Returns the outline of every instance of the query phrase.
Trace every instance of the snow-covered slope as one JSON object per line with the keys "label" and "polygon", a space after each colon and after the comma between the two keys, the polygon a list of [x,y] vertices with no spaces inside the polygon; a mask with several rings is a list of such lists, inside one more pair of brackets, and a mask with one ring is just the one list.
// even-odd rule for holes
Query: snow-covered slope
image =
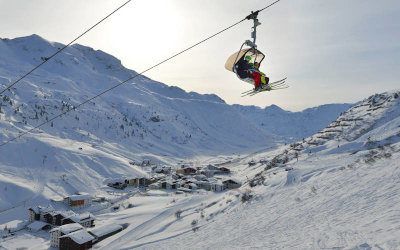
{"label": "snow-covered slope", "polygon": [[[400,202],[400,103],[400,91],[374,95],[355,105],[319,133],[302,141],[270,151],[231,161],[224,165],[236,170],[236,174],[246,183],[238,192],[254,194],[248,202],[236,203],[232,200],[229,209],[224,206],[226,200],[222,199],[216,204],[223,208],[221,213],[214,217],[205,209],[197,218],[202,226],[195,232],[187,232],[172,238],[159,235],[158,240],[150,239],[145,244],[143,239],[136,241],[148,249],[165,248],[192,248],[245,249],[249,248],[280,249],[400,249]],[[252,159],[258,163],[250,168],[246,163]]]}
{"label": "snow-covered slope", "polygon": [[294,112],[286,111],[275,105],[272,105],[263,109],[255,106],[249,106],[233,105],[241,114],[245,116],[267,132],[282,136],[287,141],[295,141],[310,136],[325,127],[335,119],[339,114],[353,106],[350,104],[328,104],[317,107],[306,109],[300,112]]}
{"label": "snow-covered slope", "polygon": [[[189,248],[245,249],[250,248],[276,249],[400,249],[400,225],[400,181],[400,91],[374,95],[356,104],[345,112],[346,105],[323,107],[298,113],[285,112],[274,106],[264,109],[226,105],[218,96],[190,93],[141,77],[30,135],[0,148],[0,223],[26,216],[26,205],[49,203],[49,198],[80,191],[86,191],[95,194],[102,191],[104,178],[124,175],[135,176],[146,175],[143,169],[129,162],[145,158],[173,164],[183,158],[197,157],[198,164],[217,163],[232,170],[232,175],[245,183],[240,189],[218,193],[202,192],[194,194],[182,194],[154,191],[119,200],[119,211],[101,210],[96,213],[96,225],[123,224],[127,226],[125,230],[94,245],[99,249],[131,249],[135,247],[150,249]],[[123,67],[117,59],[102,52],[78,45],[74,45],[1,97],[0,128],[0,141],[6,140],[64,110],[73,109],[75,104],[136,73]],[[63,45],[48,42],[37,36],[0,41],[0,83],[3,87]],[[50,246],[48,233],[34,234],[22,232],[1,242],[4,248],[29,247],[36,249],[46,249]],[[281,138],[273,133],[282,133],[285,138],[307,138],[285,146],[276,144]],[[223,156],[218,154],[256,150],[268,146],[275,147],[245,156],[239,155]],[[330,123],[329,113],[342,113],[335,121]],[[303,121],[313,123],[299,129]],[[174,217],[177,210],[182,212],[181,218]],[[265,121],[272,127],[262,126]]]}
{"label": "snow-covered slope", "polygon": [[[275,145],[284,139],[278,134],[282,131],[265,129],[251,117],[214,95],[202,95],[192,92],[188,93],[177,87],[170,87],[142,76],[118,88],[30,134],[0,148],[0,187],[9,190],[0,196],[0,209],[12,206],[41,195],[46,198],[78,191],[95,192],[102,184],[102,179],[124,175],[133,176],[145,174],[140,168],[129,163],[133,161],[140,162],[144,159],[150,159],[154,162],[173,163],[180,159],[208,155],[226,154],[234,152],[249,152]],[[74,109],[77,104],[128,78],[137,73],[124,67],[118,59],[106,53],[76,44],[66,49],[19,83],[0,97],[0,142],[6,141],[64,111]],[[36,35],[26,37],[0,40],[0,90],[37,65],[64,45],[50,42]],[[333,120],[340,110],[335,110],[328,115]],[[291,131],[291,126],[285,126],[287,131]],[[27,186],[23,183],[35,183]]]}

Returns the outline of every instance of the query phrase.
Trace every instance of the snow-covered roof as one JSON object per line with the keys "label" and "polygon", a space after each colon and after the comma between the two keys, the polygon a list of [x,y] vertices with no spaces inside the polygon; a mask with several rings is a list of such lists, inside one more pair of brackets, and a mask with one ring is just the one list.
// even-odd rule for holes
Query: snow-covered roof
{"label": "snow-covered roof", "polygon": [[75,195],[72,195],[68,197],[69,199],[73,201],[82,200],[86,200],[91,199],[91,196],[88,194],[79,194]]}
{"label": "snow-covered roof", "polygon": [[83,229],[83,226],[77,223],[73,223],[64,225],[61,226],[53,229],[49,232],[57,231],[58,230],[64,234],[69,234],[69,233],[77,231]]}
{"label": "snow-covered roof", "polygon": [[220,180],[212,179],[214,180],[210,180],[210,184],[213,185],[223,185],[223,184]]}
{"label": "snow-covered roof", "polygon": [[42,213],[51,212],[55,210],[51,205],[49,205],[45,207],[40,206],[32,207],[31,207],[27,210],[31,210],[33,211],[37,214]]}
{"label": "snow-covered roof", "polygon": [[48,225],[49,225],[49,224],[42,221],[35,221],[33,222],[26,227],[32,231],[36,231],[35,232],[40,230],[44,227]]}
{"label": "snow-covered roof", "polygon": [[95,228],[91,230],[90,229],[90,233],[97,237],[101,237],[110,233],[123,229],[124,228],[120,225],[115,224],[113,225],[107,225],[100,227]]}
{"label": "snow-covered roof", "polygon": [[85,230],[79,230],[60,237],[61,238],[70,238],[75,242],[79,244],[83,244],[90,241],[94,240],[95,238]]}
{"label": "snow-covered roof", "polygon": [[230,178],[223,181],[224,182],[230,182],[228,181],[234,182],[240,184],[241,184],[243,183],[239,180],[235,178]]}
{"label": "snow-covered roof", "polygon": [[118,183],[116,182],[124,183],[126,179],[129,179],[126,177],[116,177],[112,178],[108,178],[104,180],[105,185],[106,184],[111,183]]}
{"label": "snow-covered roof", "polygon": [[77,223],[95,219],[94,215],[92,215],[92,214],[88,212],[88,213],[79,214],[75,214],[69,217],[72,221],[77,222]]}
{"label": "snow-covered roof", "polygon": [[70,210],[66,211],[55,211],[56,214],[60,214],[61,215],[65,218],[66,218],[76,215],[76,213]]}

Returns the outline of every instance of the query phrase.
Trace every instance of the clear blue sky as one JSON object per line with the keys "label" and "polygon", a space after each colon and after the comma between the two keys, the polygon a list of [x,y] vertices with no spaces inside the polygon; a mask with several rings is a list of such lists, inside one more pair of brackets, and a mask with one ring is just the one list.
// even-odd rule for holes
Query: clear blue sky
{"label": "clear blue sky", "polygon": [[[266,53],[267,57],[262,68],[273,80],[288,76],[289,89],[263,94],[250,98],[241,98],[240,93],[252,86],[241,82],[231,73],[224,69],[224,64],[227,57],[238,49],[243,41],[249,38],[251,23],[246,22],[203,45],[148,74],[152,78],[170,85],[176,85],[188,91],[217,94],[229,103],[264,106],[275,104],[290,110],[297,110],[325,103],[357,101],[371,94],[399,88],[400,66],[400,2],[396,0],[373,1],[369,0],[283,0],[259,16],[262,24],[259,28],[258,47]],[[251,11],[263,7],[273,1],[245,0],[134,0],[117,14],[77,42],[108,52],[121,59],[126,67],[140,71],[182,49],[246,16]],[[0,0],[0,38],[10,38],[29,35],[35,33],[49,40],[67,43],[123,2],[119,0],[65,0],[61,1],[47,0]]]}

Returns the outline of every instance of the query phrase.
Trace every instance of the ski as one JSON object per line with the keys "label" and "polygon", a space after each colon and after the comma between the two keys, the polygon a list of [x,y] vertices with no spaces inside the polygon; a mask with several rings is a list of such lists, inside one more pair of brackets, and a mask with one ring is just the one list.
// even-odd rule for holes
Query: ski
{"label": "ski", "polygon": [[242,97],[248,96],[252,96],[262,92],[268,91],[272,91],[277,90],[289,88],[289,85],[280,85],[282,86],[277,86],[273,87],[265,88],[262,89],[257,91],[253,90],[250,92],[242,94]]}
{"label": "ski", "polygon": [[251,93],[248,95],[252,96],[262,92],[268,91],[272,91],[277,90],[289,88],[289,87],[287,84],[286,86],[275,88],[267,89],[263,89],[259,91]]}
{"label": "ski", "polygon": [[287,84],[284,82],[279,82],[281,83],[271,84],[273,85],[268,84],[268,86],[273,87],[281,86]]}
{"label": "ski", "polygon": [[[273,86],[284,83],[287,78],[288,77],[286,77],[282,79],[274,82],[268,83],[269,86]],[[246,91],[241,93],[242,95],[248,93],[252,92],[255,90],[253,89]]]}

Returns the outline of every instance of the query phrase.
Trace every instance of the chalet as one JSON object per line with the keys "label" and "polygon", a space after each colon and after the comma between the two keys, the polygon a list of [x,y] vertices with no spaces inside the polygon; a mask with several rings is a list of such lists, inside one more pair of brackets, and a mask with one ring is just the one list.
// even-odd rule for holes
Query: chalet
{"label": "chalet", "polygon": [[194,168],[190,167],[184,167],[186,168],[181,168],[177,170],[176,171],[177,174],[190,175],[192,175],[196,173],[198,171]]}
{"label": "chalet", "polygon": [[160,184],[160,188],[163,189],[169,190],[173,189],[177,189],[179,186],[176,181],[168,180],[164,181],[163,180]]}
{"label": "chalet", "polygon": [[188,189],[191,190],[197,190],[198,188],[198,186],[194,183],[188,182],[190,183],[184,184],[184,186],[183,187]]}
{"label": "chalet", "polygon": [[92,201],[92,197],[88,194],[76,194],[64,198],[64,203],[65,203],[71,207],[78,208],[86,207],[91,205]]}
{"label": "chalet", "polygon": [[128,180],[128,185],[136,187],[147,187],[151,184],[151,180],[147,178],[143,177],[141,178],[136,178]]}
{"label": "chalet", "polygon": [[219,167],[218,169],[218,173],[221,174],[230,174],[231,173],[230,169],[229,169],[225,167]]}
{"label": "chalet", "polygon": [[115,182],[111,183],[108,183],[107,186],[117,189],[121,189],[121,190],[126,188],[127,187],[127,183],[123,182]]}
{"label": "chalet", "polygon": [[28,209],[29,217],[29,221],[31,222],[37,220],[46,221],[45,215],[48,213],[55,211],[53,207],[49,205],[50,206],[44,207],[39,206],[35,207],[32,207]]}
{"label": "chalet", "polygon": [[156,166],[152,168],[152,171],[155,173],[164,174],[168,175],[166,174],[170,174],[172,169],[170,168],[172,167],[164,166]]}
{"label": "chalet", "polygon": [[54,212],[54,211],[50,212],[43,213],[44,221],[45,222],[49,224],[53,224],[53,218],[55,213]]}
{"label": "chalet", "polygon": [[210,178],[214,176],[215,172],[214,170],[213,170],[204,169],[200,171],[200,174],[206,176],[208,178]]}
{"label": "chalet", "polygon": [[82,214],[74,214],[62,220],[62,224],[64,225],[72,223],[78,223],[84,227],[93,227],[94,225],[95,217],[90,213],[86,213]]}
{"label": "chalet", "polygon": [[210,183],[211,191],[216,192],[220,192],[224,190],[225,188],[224,184],[222,182],[218,181],[214,182],[212,182]]}
{"label": "chalet", "polygon": [[93,242],[96,243],[117,233],[122,231],[123,229],[124,228],[120,225],[105,225],[107,226],[97,227],[89,231],[90,234],[95,238]]}
{"label": "chalet", "polygon": [[29,218],[29,222],[32,222],[36,220],[40,220],[40,212],[38,208],[39,207],[32,208],[32,207],[28,209]]}
{"label": "chalet", "polygon": [[210,164],[208,165],[204,168],[202,169],[206,170],[213,171],[218,171],[219,169],[219,168],[213,165]]}
{"label": "chalet", "polygon": [[196,181],[195,184],[196,184],[198,188],[203,189],[209,191],[211,191],[211,183],[209,181],[203,180],[205,181],[200,180],[198,181]]}
{"label": "chalet", "polygon": [[60,246],[60,237],[76,231],[82,230],[83,229],[82,225],[81,225],[77,223],[71,223],[73,224],[69,224],[54,228],[55,229],[50,230],[51,246],[54,247],[59,248]]}
{"label": "chalet", "polygon": [[223,184],[226,189],[235,189],[241,187],[242,183],[239,181],[235,179],[231,178],[232,179],[229,179],[222,181]]}
{"label": "chalet", "polygon": [[94,236],[90,234],[85,230],[80,230],[61,236],[59,239],[59,249],[62,250],[84,250],[92,248],[94,237]]}
{"label": "chalet", "polygon": [[[55,211],[53,214],[53,220],[52,224],[56,226],[59,226],[63,225],[63,221],[64,219],[74,215],[76,214],[72,211]],[[66,224],[65,222],[64,224]]]}
{"label": "chalet", "polygon": [[117,189],[121,189],[121,190],[127,187],[129,181],[124,178],[109,178],[111,179],[107,179],[106,182],[107,186]]}

